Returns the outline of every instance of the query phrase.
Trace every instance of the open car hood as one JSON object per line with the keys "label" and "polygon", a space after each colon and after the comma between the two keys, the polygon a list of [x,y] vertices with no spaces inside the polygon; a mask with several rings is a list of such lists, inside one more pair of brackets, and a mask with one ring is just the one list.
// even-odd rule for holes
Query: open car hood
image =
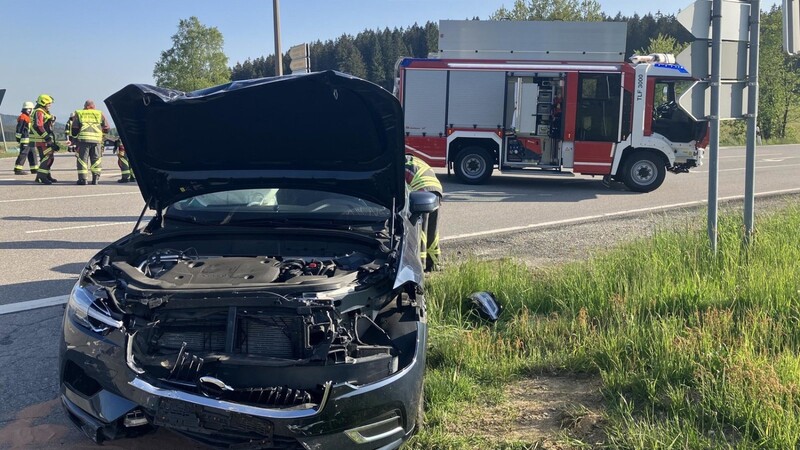
{"label": "open car hood", "polygon": [[316,73],[241,81],[187,93],[145,85],[129,85],[105,100],[124,145],[144,199],[151,209],[161,209],[177,201],[197,195],[226,190],[271,187],[285,187],[331,191],[359,197],[396,210],[404,206],[404,146],[402,109],[396,98],[379,86],[345,74],[327,71]]}

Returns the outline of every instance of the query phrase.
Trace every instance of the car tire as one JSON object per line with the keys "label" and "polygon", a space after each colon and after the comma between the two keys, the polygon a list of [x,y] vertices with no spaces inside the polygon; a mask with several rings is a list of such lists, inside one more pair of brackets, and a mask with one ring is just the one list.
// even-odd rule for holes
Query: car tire
{"label": "car tire", "polygon": [[494,160],[490,152],[483,148],[479,147],[467,147],[458,153],[455,160],[454,170],[457,177],[462,183],[475,185],[484,183],[492,174],[494,164]]}
{"label": "car tire", "polygon": [[666,165],[662,158],[650,151],[637,151],[628,157],[623,167],[622,180],[626,187],[630,190],[636,192],[650,192],[658,188],[664,181],[666,174]]}

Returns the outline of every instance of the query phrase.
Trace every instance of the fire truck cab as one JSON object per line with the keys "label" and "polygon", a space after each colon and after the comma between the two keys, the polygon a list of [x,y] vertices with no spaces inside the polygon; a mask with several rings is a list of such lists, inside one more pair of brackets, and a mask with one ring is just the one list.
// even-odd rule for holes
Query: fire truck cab
{"label": "fire truck cab", "polygon": [[[488,180],[495,168],[507,172],[534,169],[559,174],[576,173],[601,176],[623,182],[631,191],[648,192],[660,187],[668,171],[682,173],[700,164],[704,150],[707,127],[706,122],[697,122],[679,106],[677,98],[694,80],[685,68],[675,63],[673,55],[634,56],[630,63],[618,61],[624,56],[624,24],[606,23],[441,21],[440,57],[423,59],[405,58],[398,62],[398,82],[396,92],[404,106],[405,116],[406,151],[421,158],[432,166],[453,170],[460,181],[477,185]],[[510,36],[518,36],[522,32],[534,33],[532,41],[507,42]],[[572,38],[558,39],[556,31],[565,31]],[[543,26],[549,39],[535,39],[535,34],[542,34]],[[473,49],[477,44],[494,50]],[[603,25],[612,25],[610,33]],[[592,44],[605,40],[613,43]],[[575,34],[583,37],[575,42]]]}

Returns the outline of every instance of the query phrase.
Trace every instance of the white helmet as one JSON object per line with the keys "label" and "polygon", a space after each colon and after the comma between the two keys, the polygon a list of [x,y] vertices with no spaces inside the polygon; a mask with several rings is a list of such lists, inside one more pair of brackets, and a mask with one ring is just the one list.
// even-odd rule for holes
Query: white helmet
{"label": "white helmet", "polygon": [[33,102],[29,101],[27,101],[23,103],[23,105],[22,109],[34,109],[35,106]]}

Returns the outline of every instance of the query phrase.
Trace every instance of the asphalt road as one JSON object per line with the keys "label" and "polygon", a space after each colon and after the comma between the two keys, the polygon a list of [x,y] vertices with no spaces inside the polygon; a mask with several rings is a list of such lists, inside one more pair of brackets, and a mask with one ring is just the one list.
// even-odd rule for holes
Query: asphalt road
{"label": "asphalt road", "polygon": [[[105,173],[98,186],[77,186],[74,160],[71,154],[58,154],[52,174],[61,182],[51,186],[35,185],[32,176],[14,176],[10,170],[14,160],[0,159],[0,308],[15,303],[62,296],[68,293],[84,263],[100,249],[131,230],[143,207],[143,200],[134,184],[118,184],[119,173],[114,156],[107,154],[104,160]],[[462,185],[441,174],[446,193],[442,216],[442,237],[444,241],[490,236],[500,230],[515,230],[558,224],[563,225],[589,218],[648,211],[672,205],[685,205],[703,201],[707,196],[707,166],[688,174],[669,174],[661,188],[649,194],[630,193],[621,186],[604,187],[599,178],[579,176],[539,176],[495,174],[487,185],[479,186]],[[39,448],[90,448],[85,440],[68,422],[61,412],[57,399],[57,342],[63,306],[45,308],[9,314],[0,314],[0,424],[0,447]],[[800,191],[800,145],[762,147],[757,154],[756,192]],[[720,151],[719,196],[724,197],[742,195],[744,190],[744,149],[728,148]],[[138,445],[190,448],[190,444],[167,432],[160,432],[139,443],[122,442],[110,448],[134,448]]]}

